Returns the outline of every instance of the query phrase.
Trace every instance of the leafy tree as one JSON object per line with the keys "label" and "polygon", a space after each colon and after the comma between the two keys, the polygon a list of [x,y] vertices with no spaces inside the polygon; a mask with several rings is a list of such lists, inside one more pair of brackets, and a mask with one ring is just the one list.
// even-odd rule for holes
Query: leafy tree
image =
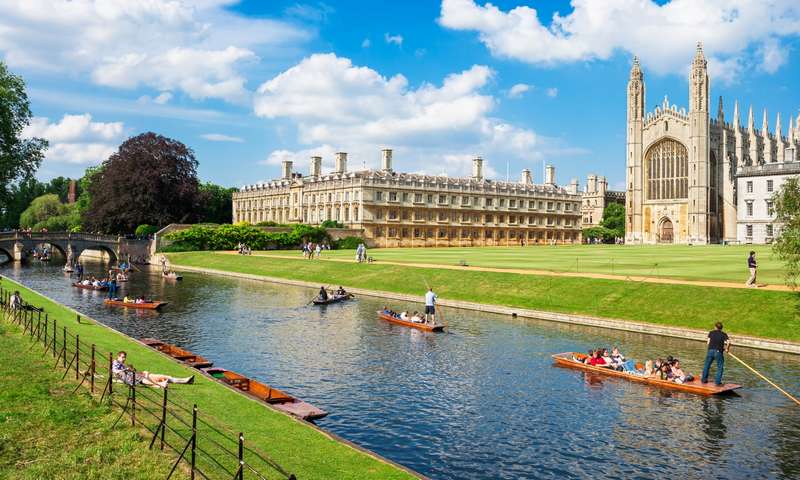
{"label": "leafy tree", "polygon": [[61,202],[56,194],[45,194],[33,200],[30,205],[20,216],[20,225],[24,228],[31,228],[38,231],[45,228],[50,231],[66,231],[71,230],[80,225],[80,216],[75,205],[68,205]]}
{"label": "leafy tree", "polygon": [[583,229],[582,234],[583,238],[593,240],[598,239],[602,242],[611,242],[615,237],[615,232],[601,225],[601,226],[587,228]]}
{"label": "leafy tree", "polygon": [[33,177],[28,177],[16,184],[9,186],[8,195],[6,202],[0,202],[5,204],[0,211],[0,227],[5,228],[18,228],[21,214],[30,204],[34,199],[46,193],[44,184],[38,181]]}
{"label": "leafy tree", "polygon": [[600,225],[610,231],[612,239],[615,237],[625,237],[625,209],[624,205],[617,203],[611,203],[605,207]]}
{"label": "leafy tree", "polygon": [[320,225],[321,228],[344,228],[344,225],[334,220],[324,220]]}
{"label": "leafy tree", "polygon": [[232,194],[238,189],[223,187],[209,182],[199,186],[201,208],[198,216],[201,222],[214,223],[221,224],[230,222],[232,217]]}
{"label": "leafy tree", "polygon": [[0,61],[0,212],[4,217],[8,217],[14,193],[14,185],[21,181],[31,178],[41,163],[48,144],[46,140],[39,138],[21,139],[22,130],[30,123],[31,113],[23,79],[9,72],[4,62]]}
{"label": "leafy tree", "polygon": [[787,266],[786,281],[790,286],[796,286],[800,271],[800,175],[786,180],[780,189],[772,197],[777,223],[781,224],[781,231],[773,246],[773,250]]}
{"label": "leafy tree", "polygon": [[93,175],[88,188],[90,203],[84,219],[84,225],[88,230],[112,233],[132,232],[140,224],[164,226],[170,223],[191,223],[197,220],[200,199],[196,169],[198,164],[191,149],[180,142],[154,133],[148,132],[126,140],[102,165],[100,170]]}
{"label": "leafy tree", "polygon": [[142,224],[137,227],[135,231],[135,235],[140,237],[144,237],[155,234],[159,231],[159,227],[151,225],[146,224]]}

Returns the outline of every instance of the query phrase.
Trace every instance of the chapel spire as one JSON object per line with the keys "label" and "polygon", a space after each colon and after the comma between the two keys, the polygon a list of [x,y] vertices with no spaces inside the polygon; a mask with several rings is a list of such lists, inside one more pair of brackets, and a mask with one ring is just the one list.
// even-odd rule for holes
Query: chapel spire
{"label": "chapel spire", "polygon": [[739,99],[735,100],[734,111],[734,117],[733,124],[735,131],[735,133],[738,132],[740,125],[740,118],[738,100]]}
{"label": "chapel spire", "polygon": [[776,118],[775,136],[778,141],[782,141],[782,132],[781,117],[780,112],[778,112]]}
{"label": "chapel spire", "polygon": [[722,96],[719,96],[718,108],[717,117],[717,121],[724,125],[724,121],[725,119],[724,117],[723,100]]}
{"label": "chapel spire", "polygon": [[763,111],[762,128],[762,137],[767,138],[769,134],[768,131],[767,111],[766,107]]}
{"label": "chapel spire", "polygon": [[755,130],[754,125],[754,120],[752,104],[749,108],[748,119],[747,129],[749,134],[753,135]]}

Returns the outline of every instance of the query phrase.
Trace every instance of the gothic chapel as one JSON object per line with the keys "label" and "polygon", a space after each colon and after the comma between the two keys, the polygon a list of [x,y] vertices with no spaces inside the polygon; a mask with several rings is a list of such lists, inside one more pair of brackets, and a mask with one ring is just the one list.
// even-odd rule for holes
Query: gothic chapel
{"label": "gothic chapel", "polygon": [[755,131],[752,106],[750,110],[747,127],[740,125],[738,101],[735,105],[733,123],[726,123],[720,96],[717,118],[711,119],[709,113],[709,79],[702,45],[698,43],[689,78],[689,111],[669,105],[666,96],[662,105],[650,113],[645,113],[645,86],[638,58],[634,58],[627,89],[626,214],[626,243],[688,243],[703,244],[737,240],[736,179],[737,169],[745,166],[798,161],[798,158],[783,158],[797,155],[800,138],[800,116],[796,128],[790,116],[788,138],[782,135],[780,118],[778,114],[775,134],[769,134],[765,110],[761,131]]}

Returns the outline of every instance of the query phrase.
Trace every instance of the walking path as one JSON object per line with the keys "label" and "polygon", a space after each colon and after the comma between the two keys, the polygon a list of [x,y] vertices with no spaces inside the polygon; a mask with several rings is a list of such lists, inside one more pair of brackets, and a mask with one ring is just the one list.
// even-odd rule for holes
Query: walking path
{"label": "walking path", "polygon": [[[395,262],[391,261],[380,261],[379,263],[385,265],[393,265],[423,268],[434,268],[452,270],[464,270],[503,273],[512,273],[525,275],[572,277],[642,282],[661,284],[673,284],[725,288],[751,289],[743,283],[717,281],[690,280],[660,277],[652,277],[629,275],[619,275],[585,272],[562,272],[545,270],[498,268],[493,267],[463,266],[440,264]],[[757,290],[780,291],[794,291],[788,285],[759,285]],[[251,255],[264,257],[299,260],[298,256],[263,253],[255,253]],[[354,260],[333,258],[321,258],[316,260],[335,262],[352,263]],[[216,253],[231,254],[238,254],[234,251],[218,252]]]}

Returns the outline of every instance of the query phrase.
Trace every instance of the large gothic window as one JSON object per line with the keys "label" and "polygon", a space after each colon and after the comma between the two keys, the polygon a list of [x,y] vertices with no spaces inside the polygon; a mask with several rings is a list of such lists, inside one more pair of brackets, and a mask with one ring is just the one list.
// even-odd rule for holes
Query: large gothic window
{"label": "large gothic window", "polygon": [[646,177],[646,199],[651,200],[674,199],[684,199],[688,197],[688,153],[686,147],[679,142],[672,139],[663,139],[651,147],[645,155]]}

